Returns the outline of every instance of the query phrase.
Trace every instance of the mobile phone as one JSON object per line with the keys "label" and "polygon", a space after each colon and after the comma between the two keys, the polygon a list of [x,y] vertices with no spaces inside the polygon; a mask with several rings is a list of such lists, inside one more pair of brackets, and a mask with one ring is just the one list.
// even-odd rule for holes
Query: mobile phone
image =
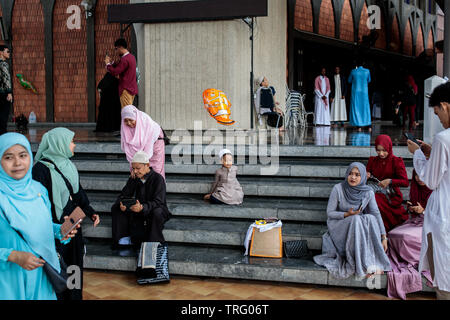
{"label": "mobile phone", "polygon": [[362,202],[357,211],[361,212],[363,206]]}
{"label": "mobile phone", "polygon": [[79,219],[68,229],[66,229],[66,230],[62,235],[62,239],[64,238],[78,226],[76,225],[78,225],[84,220],[81,218]]}
{"label": "mobile phone", "polygon": [[67,220],[65,220],[60,229],[64,239],[71,231],[75,229],[77,225],[81,223],[86,216],[85,214],[80,207],[76,207],[72,213],[69,216]]}
{"label": "mobile phone", "polygon": [[129,209],[129,208],[137,203],[137,200],[135,198],[127,197],[122,197],[121,200],[122,204]]}
{"label": "mobile phone", "polygon": [[409,140],[410,140],[420,146],[422,144],[418,142],[413,135],[406,132],[405,131],[404,135],[408,141]]}

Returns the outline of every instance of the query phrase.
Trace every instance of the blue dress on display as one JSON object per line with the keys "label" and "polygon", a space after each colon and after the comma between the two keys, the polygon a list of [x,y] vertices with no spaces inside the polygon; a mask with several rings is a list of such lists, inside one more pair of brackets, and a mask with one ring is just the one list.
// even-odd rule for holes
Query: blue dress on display
{"label": "blue dress on display", "polygon": [[371,113],[368,92],[368,84],[371,80],[370,72],[367,68],[359,67],[352,70],[349,77],[348,82],[352,84],[351,96],[350,113],[350,125],[358,127],[371,126]]}

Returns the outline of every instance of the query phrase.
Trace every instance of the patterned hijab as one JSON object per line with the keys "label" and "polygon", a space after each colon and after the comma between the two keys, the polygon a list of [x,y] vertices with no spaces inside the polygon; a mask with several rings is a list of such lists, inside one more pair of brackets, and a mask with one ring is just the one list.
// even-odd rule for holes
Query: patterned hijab
{"label": "patterned hijab", "polygon": [[[345,180],[341,184],[344,196],[346,200],[349,204],[353,205],[356,211],[362,203],[362,211],[367,206],[370,200],[372,190],[373,189],[366,185],[367,180],[367,176],[366,167],[362,163],[358,162],[352,162],[348,167],[345,176]],[[360,174],[361,178],[360,184],[354,187],[350,186],[347,179],[350,173],[353,168],[357,168]]]}
{"label": "patterned hijab", "polygon": [[52,185],[52,200],[57,218],[60,219],[64,208],[66,205],[70,196],[70,193],[63,178],[61,176],[55,169],[54,165],[42,160],[44,159],[48,159],[55,163],[58,168],[69,181],[75,194],[79,191],[79,175],[76,167],[70,159],[73,155],[69,147],[75,133],[68,129],[64,128],[55,128],[44,134],[36,155],[36,161],[39,161],[45,165],[50,169]]}
{"label": "patterned hijab", "polygon": [[40,183],[32,179],[32,168],[33,158],[31,148],[29,143],[25,136],[17,133],[7,133],[0,136],[0,158],[10,148],[15,145],[21,145],[26,149],[30,157],[30,167],[23,179],[17,180],[9,176],[0,164],[0,215],[4,215],[12,228],[19,231],[31,249],[37,254],[59,271],[60,270],[59,261],[56,253],[52,219],[47,191]]}

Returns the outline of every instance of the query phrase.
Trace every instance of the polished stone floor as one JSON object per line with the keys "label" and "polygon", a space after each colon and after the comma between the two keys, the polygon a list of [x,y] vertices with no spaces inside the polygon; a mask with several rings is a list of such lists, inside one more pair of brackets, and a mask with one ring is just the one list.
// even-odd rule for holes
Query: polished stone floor
{"label": "polished stone floor", "polygon": [[[191,131],[179,130],[181,131],[166,131],[167,135],[171,138],[171,143],[194,143],[194,139],[199,142],[199,134],[203,144],[218,143],[227,142],[231,141],[237,144],[253,144],[263,140],[269,143],[277,143],[281,145],[307,145],[330,146],[373,146],[376,138],[379,134],[387,134],[392,138],[394,146],[402,146],[406,145],[406,140],[403,134],[406,130],[387,121],[373,123],[371,133],[367,128],[363,128],[361,132],[354,128],[346,125],[344,127],[316,126],[318,127],[311,126],[294,128],[283,132],[262,130],[258,131],[252,130],[224,130],[220,131],[209,130],[208,132],[202,131],[201,134]],[[76,133],[75,138],[75,142],[81,143],[94,142],[120,142],[120,136],[116,133],[108,133],[94,132],[95,124],[69,124],[64,125]],[[30,126],[27,132],[23,132],[29,139],[33,143],[39,143],[44,133],[54,127],[54,125],[38,125]],[[421,124],[414,130],[408,132],[412,134],[417,138],[422,139],[423,135],[423,125]],[[16,129],[10,125],[9,130],[12,131]]]}
{"label": "polished stone floor", "polygon": [[[258,281],[207,278],[180,276],[173,276],[170,283],[151,285],[138,285],[134,274],[130,272],[108,272],[85,270],[84,275],[84,282],[83,299],[88,300],[395,300],[387,297],[385,290],[375,290],[338,287],[330,287],[315,285]],[[415,293],[407,295],[407,300],[435,300],[435,293]]]}

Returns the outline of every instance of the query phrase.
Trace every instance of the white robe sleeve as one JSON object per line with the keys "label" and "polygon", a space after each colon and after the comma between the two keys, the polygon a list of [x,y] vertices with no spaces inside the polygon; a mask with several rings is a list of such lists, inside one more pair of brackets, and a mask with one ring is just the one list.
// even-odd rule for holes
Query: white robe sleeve
{"label": "white robe sleeve", "polygon": [[256,92],[255,103],[254,101],[255,105],[256,112],[258,116],[259,119],[260,115],[260,108],[261,92],[261,88],[259,88]]}
{"label": "white robe sleeve", "polygon": [[415,151],[413,159],[414,167],[419,177],[426,185],[429,189],[434,190],[438,187],[441,181],[444,174],[448,169],[447,167],[448,161],[449,150],[446,150],[446,146],[442,143],[438,137],[434,141],[432,148],[431,154],[429,160],[426,160],[426,158],[422,151],[419,149]]}

